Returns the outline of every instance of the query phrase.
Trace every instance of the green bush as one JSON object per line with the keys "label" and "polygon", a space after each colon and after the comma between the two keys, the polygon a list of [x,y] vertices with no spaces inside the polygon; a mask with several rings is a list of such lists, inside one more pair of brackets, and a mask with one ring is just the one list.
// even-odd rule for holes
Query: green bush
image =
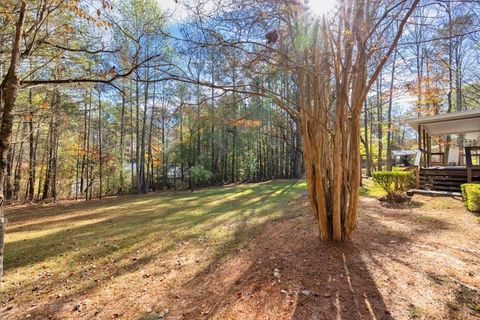
{"label": "green bush", "polygon": [[381,187],[387,192],[388,196],[400,195],[407,191],[410,187],[413,180],[413,176],[411,172],[399,171],[379,171],[372,174],[374,182]]}
{"label": "green bush", "polygon": [[192,180],[196,185],[200,185],[207,184],[211,180],[213,175],[211,171],[207,170],[201,165],[197,165],[190,168],[189,173]]}
{"label": "green bush", "polygon": [[466,183],[468,184],[463,184],[461,185],[462,195],[468,210],[474,212],[480,212],[480,184],[478,183]]}

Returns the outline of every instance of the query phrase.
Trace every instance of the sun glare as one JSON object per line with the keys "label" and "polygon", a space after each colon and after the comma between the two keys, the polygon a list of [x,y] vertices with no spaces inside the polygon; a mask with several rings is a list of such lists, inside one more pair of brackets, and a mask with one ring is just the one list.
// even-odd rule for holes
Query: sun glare
{"label": "sun glare", "polygon": [[334,10],[337,3],[337,0],[306,0],[305,3],[308,8],[311,12],[312,14],[316,15],[320,15],[328,13]]}

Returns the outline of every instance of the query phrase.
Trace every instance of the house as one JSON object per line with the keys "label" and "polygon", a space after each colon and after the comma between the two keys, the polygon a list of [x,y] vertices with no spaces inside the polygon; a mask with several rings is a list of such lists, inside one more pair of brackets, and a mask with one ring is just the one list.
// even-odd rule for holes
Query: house
{"label": "house", "polygon": [[393,150],[392,153],[393,166],[404,167],[408,167],[412,165],[414,161],[413,160],[418,152],[415,150]]}
{"label": "house", "polygon": [[[446,195],[461,195],[460,185],[469,182],[480,181],[480,110],[467,111],[408,119],[406,123],[415,129],[418,134],[418,150],[414,165],[416,174],[416,189],[410,190],[411,194],[416,193]],[[435,143],[435,137],[443,137],[446,142],[445,136],[451,136],[449,147]]]}

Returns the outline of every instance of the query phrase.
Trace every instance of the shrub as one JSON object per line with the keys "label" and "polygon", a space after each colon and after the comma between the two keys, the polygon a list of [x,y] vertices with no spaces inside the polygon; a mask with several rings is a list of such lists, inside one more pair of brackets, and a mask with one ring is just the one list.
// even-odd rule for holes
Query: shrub
{"label": "shrub", "polygon": [[190,168],[189,172],[190,176],[195,184],[200,185],[207,184],[211,179],[213,175],[211,171],[207,170],[201,165],[197,165]]}
{"label": "shrub", "polygon": [[480,212],[480,184],[478,183],[466,183],[468,184],[463,184],[461,185],[462,195],[466,205],[467,209],[472,212]]}
{"label": "shrub", "polygon": [[380,171],[373,173],[373,179],[375,183],[384,189],[389,197],[393,197],[405,193],[409,189],[411,184],[413,180],[413,176],[410,172],[400,171]]}

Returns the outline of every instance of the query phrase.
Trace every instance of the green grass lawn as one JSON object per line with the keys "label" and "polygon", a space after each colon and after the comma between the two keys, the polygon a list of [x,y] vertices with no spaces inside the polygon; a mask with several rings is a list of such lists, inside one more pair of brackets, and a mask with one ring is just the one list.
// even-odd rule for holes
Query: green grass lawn
{"label": "green grass lawn", "polygon": [[362,181],[363,186],[360,189],[360,195],[368,197],[379,198],[386,195],[386,192],[379,186],[370,178],[366,179],[367,178],[363,178]]}
{"label": "green grass lawn", "polygon": [[[217,310],[210,303],[223,305],[225,311],[234,310],[233,303],[245,303],[241,312],[251,310],[250,302],[270,301],[274,307],[289,297],[281,292],[288,280],[296,291],[316,282],[319,291],[330,277],[329,270],[334,270],[333,277],[339,276],[337,268],[345,264],[345,255],[338,255],[337,245],[319,244],[316,225],[309,209],[305,182],[293,180],[276,181],[211,188],[193,192],[161,193],[122,196],[92,201],[69,201],[54,205],[15,207],[7,209],[8,221],[5,254],[5,276],[0,288],[0,319],[165,319],[164,314],[181,314],[188,311],[206,320],[211,314],[198,314],[197,310]],[[362,257],[378,251],[380,260],[368,266],[380,273],[386,268],[395,273],[401,270],[406,276],[397,280],[402,283],[418,274],[429,274],[413,269],[398,269],[399,252],[404,252],[405,266],[412,266],[410,247],[431,249],[437,252],[440,239],[449,245],[441,249],[451,255],[448,248],[473,248],[478,234],[475,217],[465,212],[462,201],[449,198],[435,198],[415,197],[411,205],[397,208],[386,208],[375,199],[385,193],[369,179],[365,179],[361,194],[359,226],[355,237],[361,245],[352,244],[349,261],[367,263]],[[439,261],[431,262],[431,251],[412,259],[425,259],[414,265],[438,267],[445,255],[434,255]],[[353,280],[360,286],[359,293],[364,294],[365,266],[361,266],[360,276]],[[321,293],[318,297],[306,296],[300,299],[312,299],[312,307],[326,303],[325,296]],[[371,289],[386,280],[373,272]],[[282,282],[276,283],[273,271],[281,266]],[[282,311],[265,309],[281,319]],[[469,273],[461,268],[455,279]],[[417,293],[432,286],[420,284]],[[411,294],[410,288],[405,288],[405,302]],[[320,264],[317,260],[320,254],[326,257]],[[344,281],[346,293],[352,285]],[[302,309],[302,303],[288,307]],[[181,306],[196,306],[191,310],[186,310]],[[391,249],[395,259],[387,258]],[[241,277],[243,287],[236,287]],[[447,295],[442,290],[437,297]],[[324,282],[317,280],[322,273]],[[248,294],[257,295],[253,301]],[[435,245],[425,245],[427,240]],[[298,248],[303,253],[297,257]],[[402,314],[404,308],[395,311]],[[357,251],[366,246],[366,251]]]}
{"label": "green grass lawn", "polygon": [[11,299],[16,305],[40,304],[51,295],[69,297],[87,294],[101,287],[120,291],[121,283],[132,281],[136,273],[155,272],[162,263],[166,265],[178,258],[179,253],[184,257],[201,255],[198,264],[205,268],[214,261],[220,259],[243,241],[254,235],[267,221],[296,215],[300,212],[287,205],[304,194],[307,187],[304,182],[291,180],[231,186],[170,194],[158,194],[124,196],[89,202],[69,202],[53,206],[17,208],[9,209],[7,215],[9,221],[7,229],[5,253],[5,278],[0,294],[0,303],[5,304]]}

